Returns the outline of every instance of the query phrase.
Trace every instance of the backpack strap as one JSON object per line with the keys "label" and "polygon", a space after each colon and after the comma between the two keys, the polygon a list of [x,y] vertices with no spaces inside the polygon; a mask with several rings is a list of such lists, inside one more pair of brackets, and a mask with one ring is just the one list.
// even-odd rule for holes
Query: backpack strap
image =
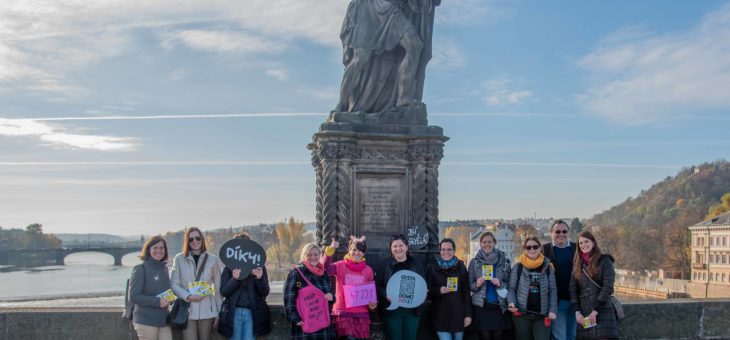
{"label": "backpack strap", "polygon": [[314,286],[305,276],[302,271],[297,267],[299,266],[295,266],[294,269],[297,270],[297,271],[306,283],[310,286]]}

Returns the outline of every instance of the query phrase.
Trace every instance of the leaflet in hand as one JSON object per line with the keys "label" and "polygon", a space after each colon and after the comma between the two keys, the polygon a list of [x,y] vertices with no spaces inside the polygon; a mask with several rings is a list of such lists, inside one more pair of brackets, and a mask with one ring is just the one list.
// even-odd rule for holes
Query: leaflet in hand
{"label": "leaflet in hand", "polygon": [[208,283],[203,281],[198,281],[192,282],[188,285],[188,291],[190,295],[207,296],[215,294],[215,288]]}
{"label": "leaflet in hand", "polygon": [[456,292],[458,289],[458,277],[447,277],[447,289],[452,292]]}
{"label": "leaflet in hand", "polygon": [[492,265],[488,265],[484,264],[486,265],[482,265],[482,270],[483,278],[486,280],[491,280],[493,277],[493,270],[494,266]]}
{"label": "leaflet in hand", "polygon": [[177,298],[171,289],[169,289],[157,295],[158,298],[164,299],[171,303]]}
{"label": "leaflet in hand", "polygon": [[590,318],[588,317],[584,317],[584,321],[582,325],[584,329],[588,329],[589,328],[594,327],[598,324],[594,323],[591,323]]}

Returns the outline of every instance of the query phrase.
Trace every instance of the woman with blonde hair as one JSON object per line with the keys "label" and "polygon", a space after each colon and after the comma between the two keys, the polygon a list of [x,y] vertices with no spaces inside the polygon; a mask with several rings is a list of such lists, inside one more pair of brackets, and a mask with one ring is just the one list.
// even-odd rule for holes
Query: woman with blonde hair
{"label": "woman with blonde hair", "polygon": [[187,325],[182,334],[184,340],[210,340],[211,329],[218,326],[218,316],[222,301],[220,290],[221,285],[220,278],[223,266],[219,258],[215,255],[207,252],[206,240],[202,231],[196,227],[186,228],[184,235],[182,252],[176,255],[174,259],[171,278],[172,290],[176,296],[190,303]]}
{"label": "woman with blonde hair", "polygon": [[290,323],[290,339],[335,339],[335,332],[332,324],[324,328],[314,332],[306,333],[302,327],[304,325],[302,317],[299,315],[296,304],[298,293],[300,289],[309,285],[310,283],[324,294],[325,299],[329,302],[328,307],[331,310],[334,297],[328,274],[324,266],[320,261],[322,250],[314,243],[307,243],[303,248],[301,252],[299,264],[293,269],[289,273],[284,286],[284,304],[286,316]]}
{"label": "woman with blonde hair", "polygon": [[478,332],[480,340],[500,340],[504,338],[505,332],[510,326],[508,320],[504,314],[507,309],[506,294],[510,273],[510,261],[502,251],[496,248],[496,238],[492,232],[486,231],[480,237],[480,249],[470,263],[468,268],[469,280],[469,286],[472,293],[471,300],[474,312],[473,323],[475,328]]}
{"label": "woman with blonde hair", "polygon": [[134,304],[133,315],[133,326],[140,340],[173,340],[171,329],[167,323],[169,301],[162,297],[163,293],[170,289],[169,277],[166,265],[168,258],[168,248],[165,240],[160,236],[153,236],[146,241],[142,248],[139,257],[143,262],[132,269],[132,273],[129,283],[128,295],[131,303]]}

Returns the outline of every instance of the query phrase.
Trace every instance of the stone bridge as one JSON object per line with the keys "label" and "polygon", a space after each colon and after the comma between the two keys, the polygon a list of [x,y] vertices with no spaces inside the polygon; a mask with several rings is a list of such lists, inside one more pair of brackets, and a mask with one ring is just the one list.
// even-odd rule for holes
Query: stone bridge
{"label": "stone bridge", "polygon": [[97,252],[111,255],[114,259],[114,265],[118,266],[122,266],[122,257],[130,253],[139,252],[140,247],[102,247],[86,246],[84,247],[73,247],[54,249],[20,250],[14,250],[0,251],[0,263],[5,265],[10,264],[22,263],[28,260],[35,261],[42,261],[48,264],[65,265],[65,258],[72,253],[87,252]]}

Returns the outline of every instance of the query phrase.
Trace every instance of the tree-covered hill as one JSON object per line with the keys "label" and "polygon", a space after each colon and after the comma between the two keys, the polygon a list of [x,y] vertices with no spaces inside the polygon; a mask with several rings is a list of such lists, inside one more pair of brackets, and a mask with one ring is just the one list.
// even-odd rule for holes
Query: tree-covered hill
{"label": "tree-covered hill", "polygon": [[730,191],[730,163],[724,160],[682,169],[675,177],[668,177],[638,195],[594,216],[587,221],[586,226],[595,232],[603,251],[612,253],[616,258],[618,267],[636,270],[666,268],[688,274],[690,265],[689,252],[689,236],[688,227],[705,219],[713,206],[720,204],[721,197]]}

